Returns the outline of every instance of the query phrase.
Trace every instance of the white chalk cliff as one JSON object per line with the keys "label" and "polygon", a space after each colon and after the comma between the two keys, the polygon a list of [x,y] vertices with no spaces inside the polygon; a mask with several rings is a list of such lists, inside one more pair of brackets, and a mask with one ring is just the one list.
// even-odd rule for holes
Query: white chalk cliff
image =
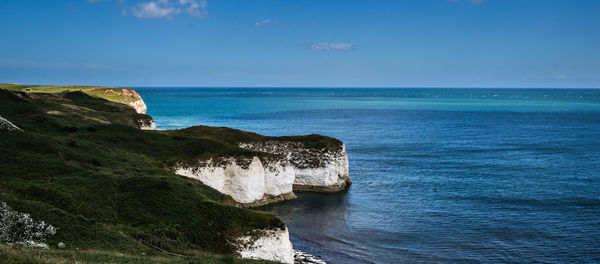
{"label": "white chalk cliff", "polygon": [[147,110],[147,107],[142,99],[137,92],[133,91],[136,94],[134,94],[138,99],[127,104],[129,105],[135,109],[136,111],[137,112],[141,114],[145,114]]}
{"label": "white chalk cliff", "polygon": [[[141,97],[135,90],[128,88],[122,88],[121,94],[132,97],[134,100],[127,103],[130,107],[135,109],[137,113],[142,114],[146,114],[147,108],[146,104]],[[157,130],[156,125],[153,119],[149,118],[150,119],[142,119],[138,120],[138,124],[140,129],[145,130]],[[111,91],[110,89],[106,91]]]}
{"label": "white chalk cliff", "polygon": [[230,195],[235,201],[241,204],[254,205],[261,205],[279,197],[288,197],[292,195],[292,188],[294,180],[294,172],[292,167],[288,164],[286,160],[282,160],[269,162],[264,159],[262,160],[255,156],[251,158],[245,157],[214,158],[206,161],[199,160],[196,164],[190,165],[178,164],[172,169],[176,174],[196,179],[224,194]]}
{"label": "white chalk cliff", "polygon": [[240,237],[234,242],[238,254],[243,258],[267,260],[290,264],[294,263],[294,253],[292,245],[289,239],[289,234],[287,228],[283,229],[276,228],[278,229],[262,230],[256,230],[245,236]]}
{"label": "white chalk cliff", "polygon": [[281,155],[285,156],[293,168],[295,176],[293,186],[294,190],[321,191],[327,192],[344,190],[351,182],[348,173],[348,159],[344,143],[342,143],[334,147],[328,147],[318,148],[310,147],[301,142],[280,140],[269,140],[264,142],[244,143],[238,144],[241,148]]}
{"label": "white chalk cliff", "polygon": [[271,154],[260,158],[256,156],[251,158],[245,157],[234,157],[205,160],[199,160],[194,164],[180,163],[171,168],[176,174],[196,179],[224,194],[230,195],[237,202],[243,205],[261,205],[271,202],[294,198],[293,190],[318,191],[328,192],[344,190],[350,183],[348,172],[348,160],[344,144],[330,148],[311,148],[300,142],[290,141],[273,140],[257,143],[241,143],[239,147]]}
{"label": "white chalk cliff", "polygon": [[138,119],[137,121],[139,129],[144,130],[157,130],[156,125],[153,119],[151,118],[146,118],[144,119]]}
{"label": "white chalk cliff", "polygon": [[[147,110],[147,106],[139,94],[135,90],[128,88],[121,88],[120,92],[116,92],[118,94],[132,98],[133,100],[126,103],[135,110],[138,114],[145,114]],[[154,121],[151,117],[147,116],[147,118],[137,120],[138,126],[141,130],[157,130],[156,125]],[[116,93],[111,89],[106,89],[105,92],[108,93]]]}

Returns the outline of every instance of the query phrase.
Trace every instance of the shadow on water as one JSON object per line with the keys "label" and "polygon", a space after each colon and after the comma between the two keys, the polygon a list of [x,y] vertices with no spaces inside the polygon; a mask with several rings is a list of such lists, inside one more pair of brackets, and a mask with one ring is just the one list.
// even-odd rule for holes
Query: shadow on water
{"label": "shadow on water", "polygon": [[354,250],[352,241],[348,241],[343,238],[347,228],[346,220],[348,216],[347,207],[349,206],[350,188],[344,191],[335,193],[325,193],[295,192],[298,198],[280,203],[264,206],[257,209],[271,212],[285,222],[288,227],[294,248],[314,255],[330,263],[374,263],[367,260],[367,257]]}

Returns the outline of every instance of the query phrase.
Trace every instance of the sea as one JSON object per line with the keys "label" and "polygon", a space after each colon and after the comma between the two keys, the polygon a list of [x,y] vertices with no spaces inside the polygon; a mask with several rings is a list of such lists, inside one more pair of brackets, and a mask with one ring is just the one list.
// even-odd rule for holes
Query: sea
{"label": "sea", "polygon": [[287,224],[295,248],[313,254],[330,263],[600,263],[600,89],[552,89],[342,88],[156,88],[135,88],[144,100],[159,129],[177,129],[195,125],[224,126],[251,131],[270,136],[320,134],[337,138],[346,143],[352,184],[348,191],[332,194],[298,193],[298,199],[260,208],[274,213]]}

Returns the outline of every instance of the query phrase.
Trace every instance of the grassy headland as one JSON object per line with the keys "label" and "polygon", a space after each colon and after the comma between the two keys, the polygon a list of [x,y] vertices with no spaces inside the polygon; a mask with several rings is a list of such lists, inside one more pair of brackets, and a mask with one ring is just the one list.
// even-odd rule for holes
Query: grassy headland
{"label": "grassy headland", "polygon": [[124,104],[128,104],[138,100],[137,94],[132,88],[116,88],[112,87],[90,86],[62,85],[27,85],[4,83],[0,83],[0,89],[30,93],[58,93],[80,91],[85,93],[93,97],[102,98],[110,101]]}
{"label": "grassy headland", "polygon": [[191,137],[208,139],[234,146],[238,146],[239,143],[243,143],[273,141],[288,141],[302,143],[306,148],[323,149],[339,148],[342,144],[341,140],[321,135],[315,134],[300,136],[281,136],[277,137],[265,136],[251,132],[225,127],[194,126],[185,129],[171,130],[164,131],[165,134],[174,135],[181,135]]}
{"label": "grassy headland", "polygon": [[[135,120],[149,118],[116,101],[126,99],[112,98],[99,98],[92,93],[99,87],[0,85],[0,114],[23,131],[0,131],[0,199],[18,211],[28,213],[35,219],[43,220],[58,228],[58,232],[46,241],[51,249],[24,254],[14,253],[16,249],[4,246],[0,247],[0,261],[28,263],[68,263],[74,258],[90,263],[114,262],[139,263],[255,263],[247,260],[207,256],[207,254],[233,254],[231,240],[253,229],[282,227],[283,223],[271,214],[236,207],[231,197],[223,195],[197,181],[175,175],[166,168],[175,162],[217,156],[262,155],[207,138],[138,130]],[[174,257],[158,251],[156,247],[187,257]],[[59,241],[67,244],[65,249],[56,248]]]}

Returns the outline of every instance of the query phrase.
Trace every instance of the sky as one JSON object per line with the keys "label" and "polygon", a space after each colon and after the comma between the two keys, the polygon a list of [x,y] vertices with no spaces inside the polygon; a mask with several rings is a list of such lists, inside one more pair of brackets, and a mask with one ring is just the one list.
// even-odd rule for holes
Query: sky
{"label": "sky", "polygon": [[497,87],[600,88],[600,0],[380,0],[361,1],[311,0],[45,0],[0,0],[0,83],[101,85],[127,87],[407,87]]}

